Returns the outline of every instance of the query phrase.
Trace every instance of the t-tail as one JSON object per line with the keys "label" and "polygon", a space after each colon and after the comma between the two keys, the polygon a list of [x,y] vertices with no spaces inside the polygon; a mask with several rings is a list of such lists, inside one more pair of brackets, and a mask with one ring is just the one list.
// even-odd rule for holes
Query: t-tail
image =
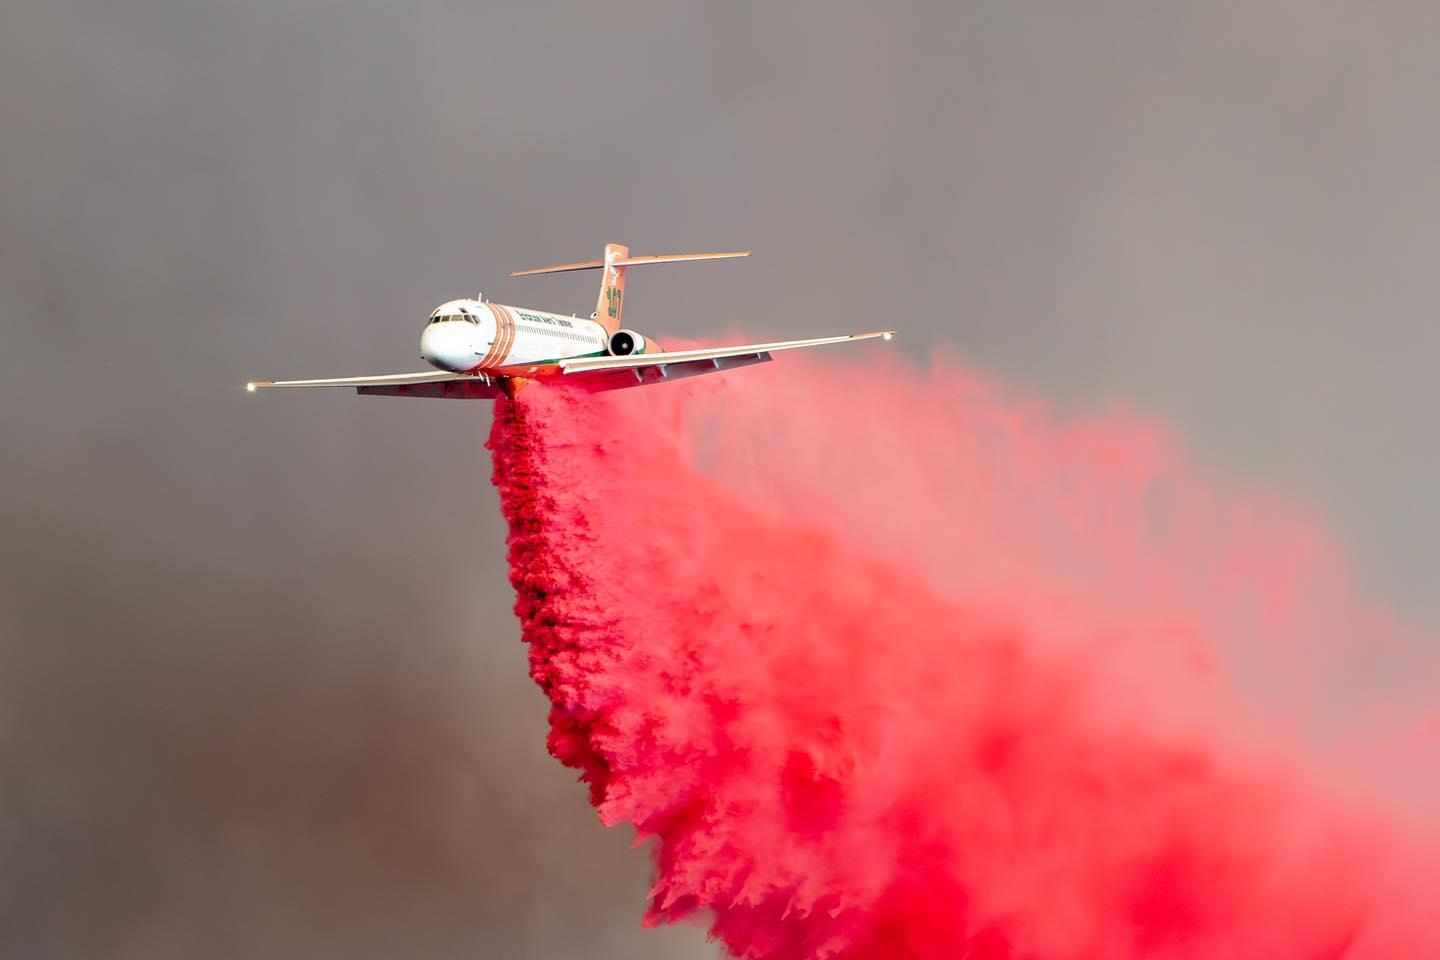
{"label": "t-tail", "polygon": [[627,268],[632,266],[745,257],[750,255],[750,251],[737,252],[673,254],[632,257],[626,245],[611,243],[606,245],[603,259],[514,272],[510,276],[522,276],[592,269],[603,269],[602,282],[594,318],[612,334],[620,329]]}
{"label": "t-tail", "polygon": [[612,334],[620,330],[627,266],[619,264],[630,256],[628,246],[608,242],[605,249],[601,288],[597,302],[596,319]]}

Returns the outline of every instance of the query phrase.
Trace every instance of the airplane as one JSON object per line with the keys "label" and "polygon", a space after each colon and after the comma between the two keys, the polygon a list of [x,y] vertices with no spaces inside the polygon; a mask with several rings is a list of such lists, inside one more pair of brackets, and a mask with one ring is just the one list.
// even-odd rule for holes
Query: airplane
{"label": "airplane", "polygon": [[598,391],[651,384],[766,362],[778,351],[878,338],[891,340],[895,330],[737,346],[665,351],[655,340],[620,325],[628,267],[748,257],[751,251],[632,256],[626,245],[607,243],[602,259],[513,272],[514,277],[597,269],[604,270],[596,311],[587,319],[491,302],[482,297],[446,301],[433,311],[421,331],[420,357],[436,369],[413,373],[283,381],[259,380],[247,382],[247,389],[353,387],[359,395],[491,400],[502,393],[509,397],[532,382],[571,382]]}

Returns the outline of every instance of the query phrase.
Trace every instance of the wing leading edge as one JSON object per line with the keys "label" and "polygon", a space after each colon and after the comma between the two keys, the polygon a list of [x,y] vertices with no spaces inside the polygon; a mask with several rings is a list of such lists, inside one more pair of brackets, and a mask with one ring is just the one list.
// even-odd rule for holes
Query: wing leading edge
{"label": "wing leading edge", "polygon": [[492,377],[430,370],[416,373],[284,381],[252,381],[246,384],[248,391],[277,388],[309,388],[344,387],[353,388],[361,395],[426,397],[456,399],[491,399],[502,393],[499,386]]}

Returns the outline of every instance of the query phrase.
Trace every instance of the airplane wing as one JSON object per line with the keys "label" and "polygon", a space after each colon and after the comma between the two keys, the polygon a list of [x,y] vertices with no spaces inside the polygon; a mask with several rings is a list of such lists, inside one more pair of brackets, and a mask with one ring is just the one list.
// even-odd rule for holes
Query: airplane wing
{"label": "airplane wing", "polygon": [[896,331],[881,331],[823,338],[687,350],[617,357],[613,356],[580,358],[557,361],[565,376],[585,376],[587,384],[599,389],[612,389],[687,377],[770,361],[773,352],[837,343],[858,341],[877,338],[891,339]]}
{"label": "airplane wing", "polygon": [[462,374],[432,370],[414,373],[284,381],[251,381],[245,386],[248,391],[277,388],[349,387],[364,395],[429,397],[455,399],[489,399],[500,395],[500,389],[492,378],[481,375]]}
{"label": "airplane wing", "polygon": [[508,378],[531,378],[558,370],[565,376],[573,376],[591,390],[606,390],[660,382],[767,362],[773,352],[830,344],[879,338],[892,339],[894,330],[802,340],[697,349],[620,357],[608,356],[565,359],[542,365],[500,368],[485,374],[464,374],[435,371],[402,374],[282,381],[250,381],[246,390],[281,388],[347,387],[365,395],[428,397],[454,399],[491,399],[503,393],[500,384]]}

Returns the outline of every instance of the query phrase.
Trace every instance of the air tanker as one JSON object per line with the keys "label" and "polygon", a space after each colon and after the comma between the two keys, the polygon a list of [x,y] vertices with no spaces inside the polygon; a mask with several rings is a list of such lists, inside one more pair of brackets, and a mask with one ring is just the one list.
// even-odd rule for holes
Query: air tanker
{"label": "air tanker", "polygon": [[433,369],[420,372],[318,379],[248,382],[248,391],[275,388],[353,388],[361,395],[471,399],[491,399],[502,393],[511,397],[526,384],[567,382],[603,390],[651,384],[767,362],[779,351],[895,336],[893,330],[758,344],[666,351],[654,339],[621,326],[627,269],[632,267],[745,257],[751,252],[705,253],[631,256],[627,246],[607,243],[602,259],[514,272],[512,277],[597,269],[603,271],[597,307],[589,319],[494,303],[483,298],[449,300],[433,310],[421,330],[420,355]]}

